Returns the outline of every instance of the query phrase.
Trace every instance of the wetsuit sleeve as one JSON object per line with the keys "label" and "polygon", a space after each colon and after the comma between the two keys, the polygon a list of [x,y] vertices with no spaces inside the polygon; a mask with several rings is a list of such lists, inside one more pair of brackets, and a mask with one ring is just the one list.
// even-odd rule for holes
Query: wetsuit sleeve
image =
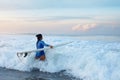
{"label": "wetsuit sleeve", "polygon": [[43,45],[48,47],[49,46],[51,45],[47,44],[43,41]]}

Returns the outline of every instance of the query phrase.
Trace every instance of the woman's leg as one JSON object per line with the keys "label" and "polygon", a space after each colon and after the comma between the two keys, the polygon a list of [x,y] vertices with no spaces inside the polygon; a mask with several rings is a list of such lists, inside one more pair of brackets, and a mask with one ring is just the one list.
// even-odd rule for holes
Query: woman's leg
{"label": "woman's leg", "polygon": [[40,58],[40,60],[44,61],[45,59],[45,55],[42,55]]}

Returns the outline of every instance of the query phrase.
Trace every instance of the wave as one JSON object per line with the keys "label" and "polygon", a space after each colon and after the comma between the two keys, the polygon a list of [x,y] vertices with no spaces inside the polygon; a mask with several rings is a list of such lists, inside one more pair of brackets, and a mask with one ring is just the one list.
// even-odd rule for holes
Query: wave
{"label": "wave", "polygon": [[[35,53],[32,53],[25,58],[22,58],[21,60],[17,57],[16,52],[20,51],[31,50],[35,49],[35,45],[36,39],[32,36],[25,36],[21,35],[23,36],[9,36],[4,38],[4,36],[0,41],[0,66],[3,67],[7,68],[12,69],[23,71],[31,71],[32,68],[38,68],[40,71],[54,73],[54,72],[58,72],[62,70],[66,70],[66,74],[70,74],[78,78],[82,78],[85,80],[120,80],[120,62],[119,64],[120,58],[120,42],[114,41],[112,42],[92,40],[81,40],[77,38],[77,39],[73,37],[64,37],[66,36],[61,37],[57,36],[58,37],[50,36],[45,37],[45,42],[55,45],[63,42],[74,41],[73,43],[60,47],[53,49],[46,50],[46,56],[47,60],[45,62],[37,60],[34,59]],[[5,40],[7,41],[2,41]]]}

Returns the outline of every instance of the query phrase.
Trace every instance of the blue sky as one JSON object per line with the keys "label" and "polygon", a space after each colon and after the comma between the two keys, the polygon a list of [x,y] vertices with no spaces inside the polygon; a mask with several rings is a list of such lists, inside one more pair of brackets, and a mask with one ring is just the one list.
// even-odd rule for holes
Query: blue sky
{"label": "blue sky", "polygon": [[16,0],[2,0],[0,1],[1,7],[0,5],[1,9],[5,8],[3,9],[11,9],[9,8],[14,9],[38,9],[53,8],[58,8],[56,9],[61,8],[93,8],[104,7],[102,8],[107,7],[120,7],[120,1],[118,0],[59,0],[61,1],[55,0],[18,0],[20,1]]}
{"label": "blue sky", "polygon": [[87,35],[120,35],[120,31],[119,33],[120,27],[120,1],[118,0],[74,0],[59,0],[61,1],[55,0],[11,0],[0,0],[0,29],[1,27],[0,33],[34,33],[53,34],[60,34]]}

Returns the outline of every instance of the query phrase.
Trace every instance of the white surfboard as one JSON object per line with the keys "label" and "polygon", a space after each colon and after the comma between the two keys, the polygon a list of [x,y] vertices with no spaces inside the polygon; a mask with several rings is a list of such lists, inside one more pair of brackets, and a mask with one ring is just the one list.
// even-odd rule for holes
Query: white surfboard
{"label": "white surfboard", "polygon": [[[32,50],[27,51],[17,52],[17,56],[19,57],[23,56],[21,57],[26,57],[28,54],[39,51],[50,49],[50,47],[45,47],[47,48],[44,48]],[[58,47],[66,45],[72,43],[72,41],[70,42],[63,43],[53,46],[53,49]]]}

